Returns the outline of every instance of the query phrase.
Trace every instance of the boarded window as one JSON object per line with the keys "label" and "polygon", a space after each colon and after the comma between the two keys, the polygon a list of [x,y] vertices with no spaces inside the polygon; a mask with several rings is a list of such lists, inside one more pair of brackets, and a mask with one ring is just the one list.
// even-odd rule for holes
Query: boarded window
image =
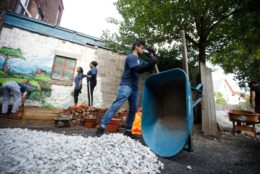
{"label": "boarded window", "polygon": [[71,85],[73,81],[75,69],[76,64],[76,60],[71,58],[60,56],[56,56],[54,60],[52,72],[52,74],[51,76],[53,80],[56,80],[61,82],[65,82],[65,84],[63,83],[59,83],[57,84]]}

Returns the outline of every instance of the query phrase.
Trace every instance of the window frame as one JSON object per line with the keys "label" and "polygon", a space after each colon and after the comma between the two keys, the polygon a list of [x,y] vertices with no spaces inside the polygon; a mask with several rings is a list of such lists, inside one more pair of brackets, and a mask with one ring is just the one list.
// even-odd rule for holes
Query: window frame
{"label": "window frame", "polygon": [[[74,77],[75,72],[77,63],[77,59],[75,58],[70,57],[61,55],[55,55],[53,61],[52,69],[50,77],[52,79],[52,83],[54,84],[67,86],[71,86],[73,85]],[[61,79],[60,79],[53,77],[55,68],[61,69]],[[67,70],[71,71],[72,74],[70,79],[69,80],[63,79],[64,77],[64,75]],[[60,58],[64,59],[64,62],[62,66],[60,65],[55,64],[56,58]],[[74,61],[74,67],[72,68],[67,66],[67,60],[69,59]]]}

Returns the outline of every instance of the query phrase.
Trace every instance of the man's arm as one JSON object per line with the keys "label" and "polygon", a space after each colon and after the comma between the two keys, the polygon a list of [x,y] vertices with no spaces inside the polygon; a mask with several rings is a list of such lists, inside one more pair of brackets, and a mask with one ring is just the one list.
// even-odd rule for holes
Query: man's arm
{"label": "man's arm", "polygon": [[154,62],[148,62],[148,63],[144,65],[139,65],[135,66],[129,70],[133,71],[131,72],[136,72],[140,73],[140,74],[145,72],[148,71],[152,70],[154,68],[155,64]]}
{"label": "man's arm", "polygon": [[150,62],[146,63],[148,62],[146,62],[143,64],[138,65],[133,67],[132,69],[131,67],[131,71],[134,71],[140,73],[140,74],[145,72],[148,71],[152,70],[155,66],[155,65],[158,61],[158,56],[150,52],[149,55],[151,59]]}
{"label": "man's arm", "polygon": [[253,109],[255,106],[255,91],[251,90],[250,93],[250,105]]}
{"label": "man's arm", "polygon": [[24,106],[24,104],[26,97],[28,94],[29,93],[25,92],[22,94],[22,106]]}

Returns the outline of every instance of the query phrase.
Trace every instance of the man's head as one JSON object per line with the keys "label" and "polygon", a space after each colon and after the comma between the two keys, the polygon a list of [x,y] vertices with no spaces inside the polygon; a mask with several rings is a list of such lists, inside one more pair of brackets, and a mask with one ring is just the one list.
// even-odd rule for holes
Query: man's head
{"label": "man's head", "polygon": [[249,85],[250,89],[251,87],[255,87],[257,84],[257,82],[255,81],[251,81],[250,83],[249,81]]}
{"label": "man's head", "polygon": [[96,61],[92,61],[90,64],[90,68],[95,67],[97,67],[98,63]]}
{"label": "man's head", "polygon": [[139,40],[135,40],[135,41],[132,46],[132,48],[133,52],[134,52],[139,56],[141,56],[143,54],[144,50],[145,43],[143,41]]}

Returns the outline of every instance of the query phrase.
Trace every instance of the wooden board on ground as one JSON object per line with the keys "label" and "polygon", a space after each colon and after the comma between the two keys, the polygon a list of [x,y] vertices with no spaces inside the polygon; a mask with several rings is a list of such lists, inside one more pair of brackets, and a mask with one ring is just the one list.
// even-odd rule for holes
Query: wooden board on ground
{"label": "wooden board on ground", "polygon": [[53,118],[62,110],[58,109],[55,109],[43,108],[35,106],[25,106],[23,114],[22,119],[29,120],[53,120]]}

